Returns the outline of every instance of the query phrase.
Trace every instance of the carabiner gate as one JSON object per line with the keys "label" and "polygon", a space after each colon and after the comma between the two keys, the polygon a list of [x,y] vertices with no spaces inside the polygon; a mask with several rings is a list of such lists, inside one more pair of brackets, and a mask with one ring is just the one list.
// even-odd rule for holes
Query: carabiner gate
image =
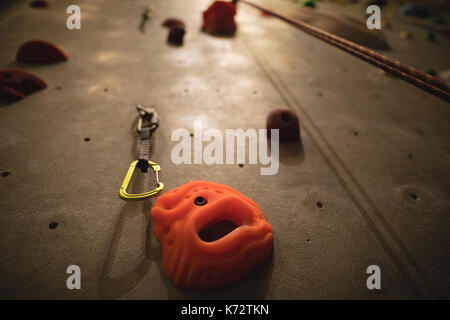
{"label": "carabiner gate", "polygon": [[139,160],[134,160],[131,164],[120,189],[120,196],[125,199],[130,200],[142,199],[151,198],[156,196],[162,191],[164,187],[163,183],[159,181],[159,177],[158,174],[160,170],[160,166],[156,163],[148,161],[149,165],[155,173],[156,177],[156,181],[158,185],[155,189],[144,193],[136,194],[130,194],[126,192],[130,183],[137,164]]}

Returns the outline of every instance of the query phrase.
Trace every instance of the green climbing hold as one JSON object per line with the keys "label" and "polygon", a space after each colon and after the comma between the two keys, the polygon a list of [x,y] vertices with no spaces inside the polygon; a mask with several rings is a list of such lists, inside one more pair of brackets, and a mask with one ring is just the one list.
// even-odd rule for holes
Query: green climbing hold
{"label": "green climbing hold", "polygon": [[430,69],[426,69],[425,73],[433,76],[436,76],[436,71],[434,69],[428,68]]}

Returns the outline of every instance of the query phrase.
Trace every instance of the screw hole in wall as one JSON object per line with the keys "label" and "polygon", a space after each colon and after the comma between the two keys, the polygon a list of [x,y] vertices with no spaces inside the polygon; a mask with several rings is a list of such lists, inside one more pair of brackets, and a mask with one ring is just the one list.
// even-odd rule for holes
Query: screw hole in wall
{"label": "screw hole in wall", "polygon": [[59,224],[56,222],[51,222],[49,225],[49,229],[56,229],[57,228]]}
{"label": "screw hole in wall", "polygon": [[86,142],[89,142],[91,139],[88,137],[84,138],[85,143]]}
{"label": "screw hole in wall", "polygon": [[411,198],[414,200],[418,200],[418,195],[414,193],[410,193]]}
{"label": "screw hole in wall", "polygon": [[6,177],[10,175],[10,172],[6,171],[1,173],[2,177]]}
{"label": "screw hole in wall", "polygon": [[322,209],[324,206],[322,202],[318,201],[316,204],[318,208]]}

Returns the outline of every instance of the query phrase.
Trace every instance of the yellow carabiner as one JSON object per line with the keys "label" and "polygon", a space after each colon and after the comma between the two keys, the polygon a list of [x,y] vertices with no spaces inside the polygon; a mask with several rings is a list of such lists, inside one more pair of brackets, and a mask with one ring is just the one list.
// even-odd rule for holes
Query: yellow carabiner
{"label": "yellow carabiner", "polygon": [[132,162],[129,168],[119,192],[121,197],[128,200],[149,198],[157,196],[164,188],[164,185],[161,181],[160,183],[158,173],[161,169],[160,166],[154,162],[148,161],[149,164],[152,168],[156,175],[156,179],[158,186],[154,189],[150,191],[144,193],[136,194],[131,194],[127,193],[127,189],[131,180],[137,164],[138,160]]}

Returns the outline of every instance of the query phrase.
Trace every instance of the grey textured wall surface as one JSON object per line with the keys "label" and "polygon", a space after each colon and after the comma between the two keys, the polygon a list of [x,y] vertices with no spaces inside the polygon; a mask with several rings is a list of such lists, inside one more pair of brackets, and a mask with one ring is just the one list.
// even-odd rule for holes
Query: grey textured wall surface
{"label": "grey textured wall surface", "polygon": [[[270,299],[341,298],[349,299],[450,298],[450,278],[448,274],[450,259],[450,146],[449,105],[397,79],[381,75],[378,70],[275,19],[262,17],[253,9],[240,5],[237,20],[240,28],[234,38],[216,38],[200,32],[201,14],[210,1],[78,1],[82,11],[82,29],[70,31],[65,27],[66,9],[72,1],[53,1],[49,9],[31,9],[25,1],[0,12],[0,68],[22,67],[47,80],[48,88],[13,104],[2,103],[0,107],[0,171],[11,175],[0,178],[0,298],[115,299],[261,298]],[[134,107],[137,103],[154,105],[161,117],[160,127],[153,137],[151,159],[162,166],[161,178],[168,190],[192,180],[207,180],[229,185],[252,199],[259,205],[274,229],[274,250],[271,258],[234,286],[209,293],[176,288],[162,271],[161,249],[153,233],[150,212],[154,200],[128,203],[119,198],[118,191],[130,162],[137,157],[137,135],[134,127],[137,114]],[[260,165],[174,165],[171,160],[171,132],[179,127],[193,131],[194,119],[202,120],[204,128],[264,128],[267,113],[278,105],[294,109],[301,120],[302,146],[281,145],[279,174],[271,176],[259,176]],[[429,61],[423,57],[432,53],[436,68],[448,68],[448,38],[424,48],[420,39],[400,40],[395,32],[385,34],[393,49],[386,54],[424,69]],[[44,39],[55,43],[69,54],[69,62],[48,66],[19,66],[13,60],[19,45],[30,39]],[[183,47],[173,47],[166,44],[167,30],[160,25],[166,17],[180,17],[188,25]],[[80,265],[82,273],[82,290],[67,290],[65,269],[72,264]],[[382,274],[382,290],[367,290],[366,267],[379,264]],[[142,8],[150,3],[155,10],[144,34],[138,30]],[[152,183],[145,179],[138,187],[147,188]],[[54,229],[48,229],[51,221],[60,224]],[[274,9],[277,3],[264,1]]]}

